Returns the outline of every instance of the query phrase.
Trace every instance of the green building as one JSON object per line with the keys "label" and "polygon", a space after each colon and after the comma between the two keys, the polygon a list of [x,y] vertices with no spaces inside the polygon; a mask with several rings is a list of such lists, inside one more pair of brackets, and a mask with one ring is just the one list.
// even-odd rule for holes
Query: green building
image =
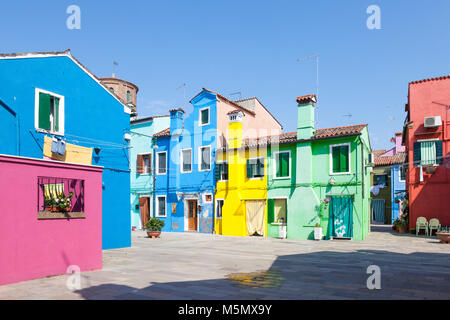
{"label": "green building", "polygon": [[370,200],[371,148],[366,124],[322,129],[314,129],[314,111],[315,95],[297,97],[298,109],[298,119],[297,132],[288,133],[270,137],[265,140],[258,140],[257,145],[267,145],[268,160],[267,176],[268,236],[279,237],[280,224],[286,226],[287,238],[314,239],[314,228],[318,223],[322,227],[325,238],[347,238],[362,241],[370,232]]}

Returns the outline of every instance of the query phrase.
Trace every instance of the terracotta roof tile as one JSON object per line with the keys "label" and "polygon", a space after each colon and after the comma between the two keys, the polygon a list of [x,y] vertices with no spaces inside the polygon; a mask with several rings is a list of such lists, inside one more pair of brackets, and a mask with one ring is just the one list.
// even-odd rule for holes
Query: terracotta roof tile
{"label": "terracotta roof tile", "polygon": [[380,149],[382,150],[372,150],[372,153],[374,157],[378,157],[386,152],[386,150],[384,149]]}
{"label": "terracotta roof tile", "polygon": [[166,129],[161,131],[153,135],[155,137],[169,136],[170,134],[170,128],[168,128]]}
{"label": "terracotta roof tile", "polygon": [[444,76],[432,78],[424,79],[410,82],[410,84],[417,84],[430,81],[434,81],[450,79],[450,75],[446,76]]}
{"label": "terracotta roof tile", "polygon": [[313,100],[313,102],[317,102],[317,98],[315,94],[310,94],[308,95],[300,96],[296,98],[297,103],[306,102],[309,100]]}
{"label": "terracotta roof tile", "polygon": [[392,156],[388,156],[374,157],[374,162],[375,166],[386,166],[390,165],[401,164],[405,162],[406,158],[406,153],[404,152],[400,152]]}

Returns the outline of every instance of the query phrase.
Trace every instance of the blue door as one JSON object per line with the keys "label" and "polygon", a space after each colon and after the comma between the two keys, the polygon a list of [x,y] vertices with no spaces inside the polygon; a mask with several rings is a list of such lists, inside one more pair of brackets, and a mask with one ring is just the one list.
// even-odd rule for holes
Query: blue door
{"label": "blue door", "polygon": [[334,238],[353,238],[353,196],[332,196],[330,205],[331,223],[332,223],[331,230],[331,236]]}

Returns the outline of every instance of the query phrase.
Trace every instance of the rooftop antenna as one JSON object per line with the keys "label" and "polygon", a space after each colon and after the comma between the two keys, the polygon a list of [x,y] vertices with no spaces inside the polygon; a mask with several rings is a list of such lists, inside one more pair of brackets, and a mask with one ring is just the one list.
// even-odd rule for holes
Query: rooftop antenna
{"label": "rooftop antenna", "polygon": [[347,117],[349,120],[349,122],[351,117],[352,119],[352,114],[348,113],[350,114],[346,114],[342,116],[345,117]]}
{"label": "rooftop antenna", "polygon": [[116,67],[117,66],[120,64],[116,61],[113,61],[113,70],[112,77],[115,77],[116,75],[116,70],[117,72]]}
{"label": "rooftop antenna", "polygon": [[184,97],[183,104],[183,108],[185,111],[186,99],[186,83],[183,83],[183,84],[176,88],[176,90],[180,90],[178,89],[183,88],[184,90]]}
{"label": "rooftop antenna", "polygon": [[230,93],[229,96],[235,95],[239,94],[239,100],[242,100],[242,92],[239,91],[239,92]]}
{"label": "rooftop antenna", "polygon": [[[316,63],[316,96],[317,98],[316,109],[318,109],[319,93],[319,54],[312,54],[314,55],[306,56],[302,57],[297,59],[297,62],[303,62],[307,60],[310,60],[315,59]],[[318,123],[318,114],[316,114],[316,123]]]}

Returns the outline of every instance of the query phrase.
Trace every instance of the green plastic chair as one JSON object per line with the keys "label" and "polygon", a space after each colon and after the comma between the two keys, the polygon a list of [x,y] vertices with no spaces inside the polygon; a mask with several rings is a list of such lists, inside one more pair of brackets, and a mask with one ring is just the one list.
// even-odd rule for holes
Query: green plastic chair
{"label": "green plastic chair", "polygon": [[441,225],[438,219],[436,218],[431,218],[428,225],[429,230],[429,234],[431,237],[433,229],[434,231],[435,229],[437,233],[440,230],[441,226]]}
{"label": "green plastic chair", "polygon": [[416,221],[416,236],[418,236],[419,232],[421,229],[425,230],[426,235],[428,236],[428,223],[426,218],[424,217],[418,217]]}

